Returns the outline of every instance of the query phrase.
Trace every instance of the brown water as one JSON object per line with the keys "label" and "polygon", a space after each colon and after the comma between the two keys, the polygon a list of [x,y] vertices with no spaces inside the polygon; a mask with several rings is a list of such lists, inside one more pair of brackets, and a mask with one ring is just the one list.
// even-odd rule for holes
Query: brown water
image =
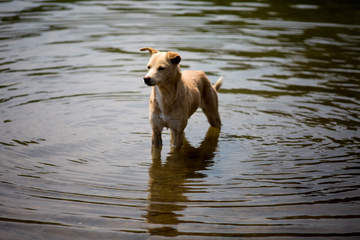
{"label": "brown water", "polygon": [[[228,238],[255,239],[358,239],[360,235],[360,27],[360,4],[347,1],[287,1],[271,0],[239,2],[225,1],[0,1],[0,239],[157,239],[161,236],[191,239],[224,239]],[[219,76],[224,76],[224,84],[218,95],[223,126],[220,133],[210,127],[200,110],[191,118],[186,129],[186,142],[181,153],[170,154],[169,131],[163,132],[164,146],[160,155],[151,154],[151,130],[148,120],[148,100],[151,89],[142,82],[149,55],[138,51],[142,46],[178,52],[182,56],[181,69],[203,69],[214,83]]]}

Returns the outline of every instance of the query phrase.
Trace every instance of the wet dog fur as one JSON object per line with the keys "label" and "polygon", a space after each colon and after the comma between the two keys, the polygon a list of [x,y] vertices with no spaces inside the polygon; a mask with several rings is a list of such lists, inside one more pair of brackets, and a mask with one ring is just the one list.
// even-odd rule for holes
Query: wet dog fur
{"label": "wet dog fur", "polygon": [[187,125],[188,120],[195,111],[200,107],[206,116],[211,127],[221,128],[221,121],[218,109],[218,100],[217,91],[221,86],[223,81],[221,76],[213,86],[203,71],[193,71],[191,70],[181,71],[179,64],[181,60],[180,54],[173,52],[161,52],[150,47],[140,48],[140,51],[149,51],[151,56],[147,66],[148,72],[143,79],[146,85],[152,86],[152,90],[150,98],[149,113],[150,122],[152,129],[152,146],[157,147],[162,146],[162,140],[161,135],[163,128],[170,128],[172,137],[172,146],[178,149],[183,146],[184,130]]}

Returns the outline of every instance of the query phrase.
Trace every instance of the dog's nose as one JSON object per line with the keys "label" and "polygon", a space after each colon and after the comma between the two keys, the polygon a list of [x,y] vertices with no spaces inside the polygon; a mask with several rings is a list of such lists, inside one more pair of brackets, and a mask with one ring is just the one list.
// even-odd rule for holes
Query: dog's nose
{"label": "dog's nose", "polygon": [[150,77],[146,76],[142,79],[144,79],[144,83],[148,85],[150,84]]}

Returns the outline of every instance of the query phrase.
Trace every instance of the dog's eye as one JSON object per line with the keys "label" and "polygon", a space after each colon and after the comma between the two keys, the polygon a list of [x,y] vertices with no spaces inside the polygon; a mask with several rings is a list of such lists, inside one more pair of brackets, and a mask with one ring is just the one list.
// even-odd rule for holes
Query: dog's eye
{"label": "dog's eye", "polygon": [[164,70],[166,69],[163,67],[160,67],[157,69],[161,71]]}
{"label": "dog's eye", "polygon": [[151,67],[149,66],[147,66],[147,68],[149,71]]}

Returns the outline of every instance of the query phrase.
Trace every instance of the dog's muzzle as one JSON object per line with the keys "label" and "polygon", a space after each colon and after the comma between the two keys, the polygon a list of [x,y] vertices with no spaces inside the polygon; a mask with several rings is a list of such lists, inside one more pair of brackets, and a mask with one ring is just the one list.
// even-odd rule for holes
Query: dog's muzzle
{"label": "dog's muzzle", "polygon": [[150,77],[146,76],[142,79],[144,79],[144,83],[149,86],[152,86]]}

